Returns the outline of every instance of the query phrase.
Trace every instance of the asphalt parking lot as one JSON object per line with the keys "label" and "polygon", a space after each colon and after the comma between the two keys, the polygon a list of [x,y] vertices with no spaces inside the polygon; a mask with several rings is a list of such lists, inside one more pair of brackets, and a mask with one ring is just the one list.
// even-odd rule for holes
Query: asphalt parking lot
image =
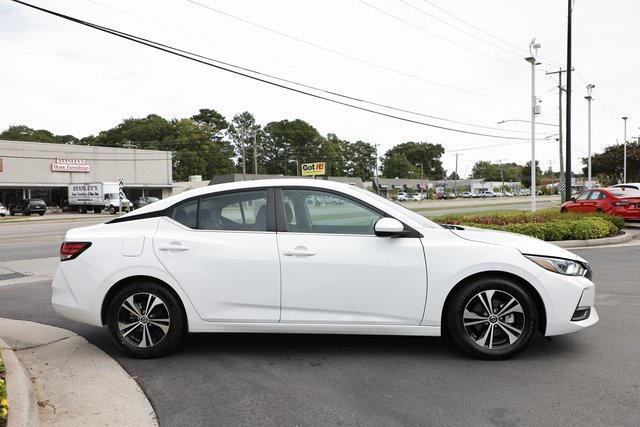
{"label": "asphalt parking lot", "polygon": [[[598,289],[597,306],[602,322],[582,333],[546,340],[538,336],[518,358],[502,362],[477,361],[461,355],[441,339],[412,337],[228,334],[192,335],[178,352],[159,360],[138,360],[124,357],[114,350],[104,329],[86,326],[58,317],[51,308],[49,281],[24,285],[0,286],[0,317],[28,320],[67,328],[79,333],[112,356],[139,382],[157,412],[161,425],[231,424],[236,425],[317,425],[322,424],[401,425],[637,425],[640,413],[640,342],[638,335],[640,320],[640,292],[638,284],[640,245],[622,245],[617,247],[575,251],[592,263]],[[30,253],[49,254],[60,229],[47,231],[43,243],[13,244],[13,249],[24,258]],[[0,249],[6,257],[7,245]]]}

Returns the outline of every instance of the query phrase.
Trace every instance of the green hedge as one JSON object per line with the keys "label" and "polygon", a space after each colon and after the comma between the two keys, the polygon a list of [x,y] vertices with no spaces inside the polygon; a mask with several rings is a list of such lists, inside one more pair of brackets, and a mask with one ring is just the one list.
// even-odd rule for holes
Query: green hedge
{"label": "green hedge", "polygon": [[448,215],[432,219],[436,222],[441,223],[464,225],[512,232],[527,235],[548,241],[597,239],[617,235],[625,222],[619,217],[601,214],[563,214],[554,209],[541,211],[534,214],[519,212],[488,212],[457,215]]}

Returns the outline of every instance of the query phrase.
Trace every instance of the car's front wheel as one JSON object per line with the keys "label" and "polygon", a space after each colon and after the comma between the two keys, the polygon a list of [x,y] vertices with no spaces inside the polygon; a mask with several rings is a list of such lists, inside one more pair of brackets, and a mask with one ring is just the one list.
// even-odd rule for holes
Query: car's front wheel
{"label": "car's front wheel", "polygon": [[151,282],[139,282],[130,285],[121,290],[112,300],[108,308],[107,318],[108,328],[113,341],[124,352],[134,357],[145,358],[159,357],[167,354],[178,347],[186,334],[186,322],[180,302],[174,295],[161,285]]}
{"label": "car's front wheel", "polygon": [[456,346],[472,356],[485,359],[504,359],[512,357],[524,348],[536,330],[538,319],[536,305],[528,290],[518,282],[501,276],[479,278],[463,286],[452,298],[447,307],[446,317],[449,336]]}

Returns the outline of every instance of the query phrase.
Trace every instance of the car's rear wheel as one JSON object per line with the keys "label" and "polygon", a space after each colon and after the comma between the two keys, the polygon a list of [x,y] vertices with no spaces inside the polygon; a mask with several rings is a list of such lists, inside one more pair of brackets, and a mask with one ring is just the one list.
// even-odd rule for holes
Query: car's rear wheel
{"label": "car's rear wheel", "polygon": [[596,211],[597,214],[601,214],[604,213],[603,209],[599,208],[597,208]]}
{"label": "car's rear wheel", "polygon": [[107,315],[108,328],[113,341],[124,352],[132,356],[140,358],[148,358],[159,357],[167,354],[178,347],[186,334],[186,323],[181,304],[175,296],[161,285],[151,282],[139,282],[127,286],[116,295],[109,305]]}
{"label": "car's rear wheel", "polygon": [[495,276],[480,278],[463,286],[452,298],[446,308],[446,318],[449,338],[462,350],[475,357],[486,359],[504,359],[512,357],[524,348],[531,338],[537,326],[538,316],[535,303],[528,290],[518,282],[505,277]]}
{"label": "car's rear wheel", "polygon": [[562,207],[560,211],[562,212],[560,213],[567,213],[568,211],[566,207]]}

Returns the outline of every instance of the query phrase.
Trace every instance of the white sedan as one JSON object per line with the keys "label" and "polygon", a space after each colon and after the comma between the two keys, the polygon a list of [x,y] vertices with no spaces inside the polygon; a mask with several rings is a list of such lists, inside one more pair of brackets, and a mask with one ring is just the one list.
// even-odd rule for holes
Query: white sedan
{"label": "white sedan", "polygon": [[188,332],[318,333],[437,336],[446,334],[457,346],[473,356],[490,359],[505,359],[522,350],[536,332],[551,336],[579,331],[599,321],[594,306],[595,293],[588,262],[568,251],[536,239],[508,233],[454,226],[441,226],[393,202],[352,186],[322,180],[278,179],[222,184],[195,189],[156,202],[104,224],[69,230],[60,249],[61,262],[53,280],[52,303],[57,312],[73,320],[99,326],[106,325],[116,345],[131,356],[156,358],[175,349]]}

